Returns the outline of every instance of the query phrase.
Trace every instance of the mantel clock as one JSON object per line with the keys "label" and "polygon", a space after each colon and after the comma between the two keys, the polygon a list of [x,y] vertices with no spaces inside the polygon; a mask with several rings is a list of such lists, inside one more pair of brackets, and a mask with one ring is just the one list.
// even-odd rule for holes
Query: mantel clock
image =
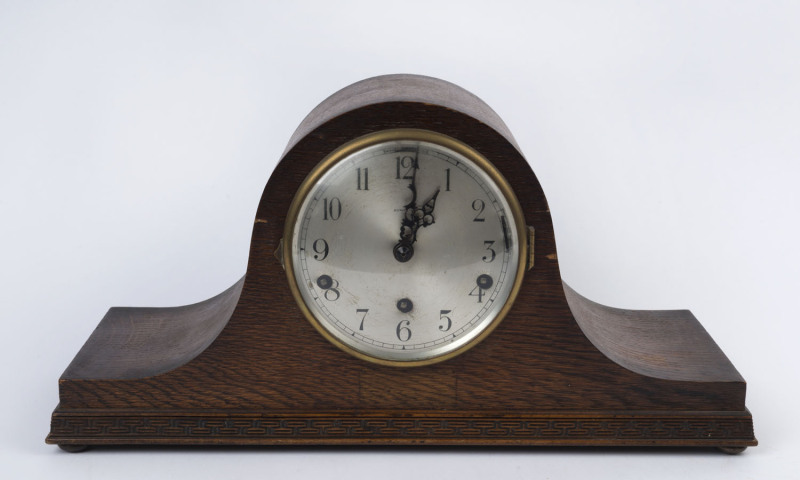
{"label": "mantel clock", "polygon": [[72,452],[93,445],[326,445],[707,446],[734,453],[756,444],[742,377],[689,311],[637,311],[608,308],[585,299],[561,281],[551,216],[542,188],[503,121],[480,99],[453,84],[420,75],[390,75],[363,80],[334,94],[312,111],[296,130],[265,188],[257,209],[246,275],[228,290],[199,304],[174,308],[111,308],[62,376],[48,441]]}

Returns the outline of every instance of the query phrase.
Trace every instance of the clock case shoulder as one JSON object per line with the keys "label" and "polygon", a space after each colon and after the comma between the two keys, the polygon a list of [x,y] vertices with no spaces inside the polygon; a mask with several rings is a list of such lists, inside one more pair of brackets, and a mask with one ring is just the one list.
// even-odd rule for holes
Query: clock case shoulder
{"label": "clock case shoulder", "polygon": [[[361,81],[334,94],[312,111],[298,128],[266,186],[256,213],[247,272],[241,281],[217,297],[194,306],[156,309],[111,309],[59,380],[60,403],[54,413],[48,442],[62,445],[163,443],[178,444],[318,444],[399,444],[650,445],[689,445],[737,448],[755,444],[751,416],[745,407],[745,381],[689,311],[640,311],[613,309],[593,303],[563,284],[559,271],[552,221],[542,188],[502,119],[480,99],[449,82],[413,75],[390,75]],[[280,263],[275,256],[291,199],[308,172],[337,146],[369,133],[394,128],[428,129],[456,138],[480,152],[496,166],[515,191],[528,224],[536,228],[535,267],[527,273],[514,306],[498,328],[480,344],[461,355],[440,364],[407,369],[369,364],[345,354],[322,338],[305,319],[292,298]],[[440,426],[433,429],[312,429],[308,431],[261,427],[254,433],[231,434],[200,427],[210,421],[254,421],[268,417],[280,425],[293,419],[303,425],[348,420],[362,427],[371,420],[388,425],[409,415],[414,425],[427,419]],[[512,421],[517,426],[500,439],[489,432],[471,436],[460,429],[457,436],[444,426],[455,421],[481,422]],[[525,427],[534,422],[564,422],[576,428],[557,435]],[[628,422],[610,433],[584,428],[589,423],[621,418]],[[626,438],[624,425],[637,432]],[[170,429],[184,420],[189,427]]]}

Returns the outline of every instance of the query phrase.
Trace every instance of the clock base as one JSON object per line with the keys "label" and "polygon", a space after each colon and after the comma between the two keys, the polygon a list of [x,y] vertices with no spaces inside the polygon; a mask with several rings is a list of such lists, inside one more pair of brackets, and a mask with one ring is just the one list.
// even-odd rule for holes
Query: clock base
{"label": "clock base", "polygon": [[191,412],[126,411],[102,410],[89,412],[56,409],[47,443],[57,444],[67,451],[80,451],[86,446],[139,445],[337,445],[543,446],[715,447],[727,453],[738,453],[758,443],[753,436],[752,418],[749,411],[737,412],[541,412],[533,413],[499,412],[489,414],[485,412],[423,412],[410,414],[406,412],[301,412],[274,414],[259,412]]}
{"label": "clock base", "polygon": [[[522,408],[502,404],[509,400],[500,392],[491,402],[495,409],[428,408],[294,408],[288,406],[300,377],[321,389],[324,376],[314,379],[311,371],[294,366],[297,377],[258,377],[244,369],[238,372],[225,371],[222,383],[212,388],[208,383],[219,361],[162,384],[149,383],[155,378],[168,378],[179,365],[201,357],[228,323],[237,304],[245,297],[244,279],[219,295],[199,304],[173,308],[111,308],[60,380],[61,402],[52,415],[51,432],[45,441],[73,453],[91,446],[138,445],[350,445],[536,446],[671,447],[714,447],[732,455],[756,444],[751,413],[713,399],[720,385],[731,381],[725,374],[730,364],[688,311],[646,312],[612,309],[590,302],[564,285],[569,304],[583,330],[606,355],[631,369],[640,369],[642,382],[651,375],[665,374],[632,353],[643,346],[670,367],[671,375],[679,375],[686,364],[692,373],[700,363],[714,372],[686,384],[690,391],[679,406],[638,407],[635,397],[640,386],[603,384],[619,398],[628,398],[633,408],[579,408],[536,407],[543,401],[533,395]],[[259,393],[248,389],[240,394],[233,388],[252,382],[273,398],[272,404],[254,408],[246,397]],[[416,371],[391,377],[393,386],[408,376],[410,396],[397,392],[407,399],[426,394],[413,376]],[[373,384],[363,371],[355,388],[359,395],[387,387]],[[212,406],[215,396],[242,403],[231,407]],[[626,338],[618,333],[633,319],[637,328]],[[671,351],[690,342],[693,355]],[[447,395],[450,391],[438,384],[424,386]],[[162,402],[162,406],[141,406],[142,399]],[[499,379],[484,395],[501,388]],[[348,386],[336,384],[330,392],[342,391]],[[527,383],[517,377],[517,390]],[[185,393],[206,385],[191,396]],[[605,335],[597,331],[599,324],[605,328]],[[199,400],[205,393],[209,406]],[[618,339],[614,345],[603,338]],[[297,319],[296,326],[307,326]]]}

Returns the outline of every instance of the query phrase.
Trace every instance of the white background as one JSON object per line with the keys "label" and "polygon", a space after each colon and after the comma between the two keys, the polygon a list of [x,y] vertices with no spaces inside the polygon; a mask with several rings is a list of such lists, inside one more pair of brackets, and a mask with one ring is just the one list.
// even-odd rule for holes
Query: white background
{"label": "white background", "polygon": [[[791,2],[533,2],[341,1],[323,2],[58,2],[0,1],[0,297],[2,369],[0,471],[4,478],[510,478],[736,478],[770,479],[797,478],[800,426],[798,419],[797,311],[800,277],[797,180],[800,172],[800,4]],[[690,308],[748,381],[748,400],[760,445],[735,458],[712,451],[549,449],[515,450],[258,449],[252,450],[97,450],[73,456],[43,443],[57,399],[57,379],[110,306],[176,306],[206,299],[233,284],[245,271],[252,223],[261,191],[295,127],[313,107],[331,93],[359,79],[386,73],[420,73],[449,80],[479,95],[505,119],[545,189],[554,220],[563,276],[575,289],[597,302],[624,308]]]}

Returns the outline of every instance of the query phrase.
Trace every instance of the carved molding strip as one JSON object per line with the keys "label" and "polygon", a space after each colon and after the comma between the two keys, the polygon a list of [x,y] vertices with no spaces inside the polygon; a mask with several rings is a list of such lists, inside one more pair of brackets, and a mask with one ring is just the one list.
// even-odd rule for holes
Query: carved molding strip
{"label": "carved molding strip", "polygon": [[72,414],[56,414],[52,420],[51,441],[56,444],[61,439],[116,439],[155,438],[181,440],[224,439],[229,438],[259,440],[324,440],[350,439],[379,440],[491,440],[498,439],[527,441],[546,440],[609,440],[611,445],[616,440],[687,440],[694,442],[743,441],[754,442],[752,419],[748,416],[703,416],[687,418],[671,416],[621,417],[616,415],[586,418],[565,416],[549,417],[504,417],[498,418],[476,417],[409,417],[375,416],[360,417],[312,416],[289,416],[273,417],[256,415],[204,416],[163,416],[142,414],[103,416]]}

